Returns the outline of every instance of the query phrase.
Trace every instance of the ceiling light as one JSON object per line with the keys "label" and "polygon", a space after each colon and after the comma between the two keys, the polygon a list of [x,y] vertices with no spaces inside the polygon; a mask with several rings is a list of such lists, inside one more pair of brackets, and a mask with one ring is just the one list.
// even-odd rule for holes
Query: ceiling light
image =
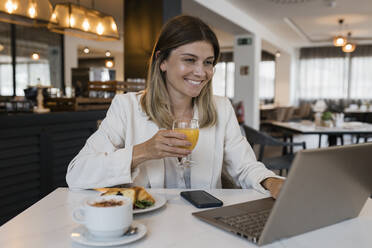
{"label": "ceiling light", "polygon": [[105,14],[92,8],[93,9],[86,8],[82,6],[70,3],[60,3],[55,6],[51,19],[55,23],[49,23],[48,28],[52,31],[65,34],[69,34],[85,38],[99,40],[118,40],[119,36],[116,23],[113,17]]}
{"label": "ceiling light", "polygon": [[347,39],[345,37],[341,36],[336,36],[335,38],[334,36],[333,42],[334,46],[340,47],[344,46],[347,42]]}
{"label": "ceiling light", "polygon": [[348,42],[347,44],[342,47],[342,51],[348,53],[353,52],[355,50],[356,46],[354,43],[350,43]]}
{"label": "ceiling light", "polygon": [[[333,42],[334,46],[340,47],[344,46],[347,42],[347,40],[345,36],[341,35],[338,35],[333,38]],[[339,26],[339,33],[342,33],[342,27],[344,20],[345,19],[340,19],[338,20]]]}
{"label": "ceiling light", "polygon": [[38,53],[34,52],[33,54],[32,52],[31,58],[34,60],[39,60],[40,59],[40,55]]}
{"label": "ceiling light", "polygon": [[276,51],[275,53],[275,57],[279,58],[281,55],[280,51]]}
{"label": "ceiling light", "polygon": [[105,53],[106,58],[107,57],[110,57],[111,55],[111,53],[108,49]]}
{"label": "ceiling light", "polygon": [[90,50],[88,47],[85,47],[83,50],[84,53],[87,54],[91,51]]}
{"label": "ceiling light", "polygon": [[108,68],[112,68],[114,65],[114,64],[113,60],[108,60],[105,62],[105,66]]}
{"label": "ceiling light", "polygon": [[52,6],[48,0],[0,0],[0,21],[5,22],[16,24],[31,26],[45,26],[49,23],[53,10]]}
{"label": "ceiling light", "polygon": [[351,42],[351,32],[349,32],[348,35],[348,40],[346,44],[342,47],[342,51],[346,53],[350,53],[354,51],[356,48],[356,44]]}

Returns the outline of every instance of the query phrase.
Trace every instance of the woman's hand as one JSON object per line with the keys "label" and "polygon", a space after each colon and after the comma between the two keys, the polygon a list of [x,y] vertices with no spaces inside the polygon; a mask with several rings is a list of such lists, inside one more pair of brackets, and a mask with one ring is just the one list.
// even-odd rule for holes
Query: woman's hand
{"label": "woman's hand", "polygon": [[281,179],[282,178],[269,177],[262,181],[261,184],[265,189],[269,190],[273,198],[276,199],[278,196],[280,192],[282,186],[285,180]]}
{"label": "woman's hand", "polygon": [[191,153],[191,151],[184,148],[180,148],[181,146],[186,147],[191,146],[190,142],[186,140],[186,135],[170,130],[160,130],[150,139],[143,143],[133,146],[132,164],[132,168],[136,167],[139,164],[147,160],[155,159],[159,159],[167,157],[184,157]]}

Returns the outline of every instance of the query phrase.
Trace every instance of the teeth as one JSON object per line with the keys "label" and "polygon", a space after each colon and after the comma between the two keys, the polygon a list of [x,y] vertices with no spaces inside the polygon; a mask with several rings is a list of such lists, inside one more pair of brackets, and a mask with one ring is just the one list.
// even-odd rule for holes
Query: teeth
{"label": "teeth", "polygon": [[188,81],[188,82],[194,85],[198,85],[202,82],[200,81],[186,80]]}

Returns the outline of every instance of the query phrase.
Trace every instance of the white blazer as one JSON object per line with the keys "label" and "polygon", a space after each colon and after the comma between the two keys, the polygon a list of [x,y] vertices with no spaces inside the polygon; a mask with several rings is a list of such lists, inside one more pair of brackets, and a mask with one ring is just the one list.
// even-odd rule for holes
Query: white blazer
{"label": "white blazer", "polygon": [[[161,188],[165,187],[164,159],[159,159],[146,161],[131,172],[132,151],[134,145],[142,143],[149,139],[160,130],[154,122],[149,121],[139,104],[140,94],[136,93],[129,93],[115,96],[105,118],[98,129],[87,141],[85,145],[79,153],[69,164],[66,179],[70,189],[85,189],[111,186],[130,183],[136,185],[155,188]],[[212,127],[200,129],[198,142],[192,153],[192,158],[197,164],[191,168],[191,188],[203,188],[208,189],[221,187],[221,174],[223,167],[242,188],[252,187],[264,193],[269,193],[260,185],[261,181],[268,177],[275,177],[274,173],[266,168],[263,164],[257,161],[254,153],[246,139],[241,133],[232,105],[227,98],[214,96],[218,117],[217,124]]]}

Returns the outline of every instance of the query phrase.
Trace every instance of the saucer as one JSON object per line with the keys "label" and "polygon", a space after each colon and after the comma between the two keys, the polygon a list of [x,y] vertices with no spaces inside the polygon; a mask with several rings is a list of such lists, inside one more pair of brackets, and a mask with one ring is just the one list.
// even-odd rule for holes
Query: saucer
{"label": "saucer", "polygon": [[73,241],[80,244],[84,245],[93,246],[105,247],[110,246],[114,246],[126,244],[136,241],[140,239],[146,234],[147,230],[146,226],[138,222],[133,222],[132,225],[133,227],[137,227],[138,229],[137,233],[132,235],[113,238],[102,238],[96,237],[91,235],[87,229],[82,225],[81,225],[74,229],[73,230],[70,236]]}

